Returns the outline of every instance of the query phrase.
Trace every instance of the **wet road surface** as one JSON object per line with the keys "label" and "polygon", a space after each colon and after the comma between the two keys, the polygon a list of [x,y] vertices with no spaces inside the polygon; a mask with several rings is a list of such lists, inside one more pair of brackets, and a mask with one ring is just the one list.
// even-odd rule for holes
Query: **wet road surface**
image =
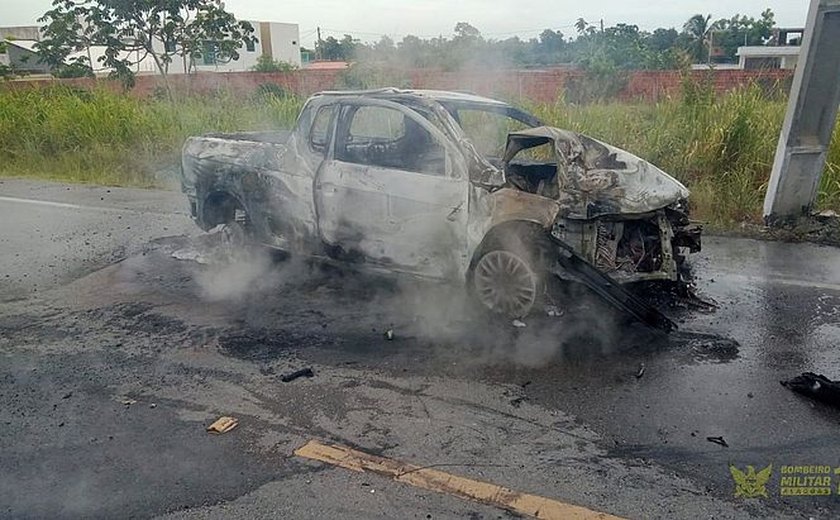
{"label": "wet road surface", "polygon": [[[834,518],[839,505],[836,476],[831,497],[780,497],[781,465],[840,465],[839,411],[792,394],[778,382],[808,370],[840,379],[840,250],[825,247],[711,238],[694,262],[702,292],[720,304],[712,314],[677,308],[665,310],[680,321],[681,331],[667,339],[635,327],[620,326],[591,302],[561,318],[532,319],[524,329],[484,320],[467,310],[457,288],[373,277],[338,267],[296,260],[277,262],[255,253],[231,265],[201,265],[171,256],[195,247],[193,231],[176,194],[150,191],[122,192],[110,202],[106,190],[5,180],[0,190],[2,265],[0,325],[0,516],[19,518],[137,517],[204,518],[254,517],[499,518],[509,514],[495,508],[405,486],[375,475],[359,474],[294,457],[291,452],[311,438],[335,442],[422,465],[443,465],[451,472],[630,518]],[[728,465],[764,467],[775,467],[766,499],[736,499]],[[241,425],[231,433],[211,437],[203,429],[220,415],[236,415]],[[316,377],[282,384],[280,375],[309,365]],[[708,436],[723,436],[728,448],[706,441]],[[20,275],[32,265],[35,279],[37,286]],[[52,206],[8,199],[46,200]]]}

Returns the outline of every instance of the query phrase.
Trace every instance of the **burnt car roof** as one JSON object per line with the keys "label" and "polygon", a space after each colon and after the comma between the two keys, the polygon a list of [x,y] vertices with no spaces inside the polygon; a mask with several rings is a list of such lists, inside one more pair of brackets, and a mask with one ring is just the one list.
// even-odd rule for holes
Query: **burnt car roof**
{"label": "burnt car roof", "polygon": [[500,107],[509,107],[510,105],[501,101],[473,94],[468,92],[413,89],[399,89],[390,87],[386,88],[367,90],[327,91],[316,93],[314,96],[358,97],[357,96],[396,100],[415,99],[431,99],[445,103],[458,103],[492,105]]}

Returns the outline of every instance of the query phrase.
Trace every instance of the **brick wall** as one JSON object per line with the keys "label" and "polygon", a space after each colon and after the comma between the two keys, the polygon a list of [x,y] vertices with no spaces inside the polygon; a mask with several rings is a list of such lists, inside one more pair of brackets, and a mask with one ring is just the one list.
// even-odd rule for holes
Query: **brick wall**
{"label": "brick wall", "polygon": [[[552,102],[558,99],[570,79],[584,75],[581,71],[573,69],[474,71],[453,72],[430,69],[410,69],[392,72],[391,76],[402,78],[401,84],[415,88],[468,91],[487,96],[513,100],[526,99],[542,102]],[[336,88],[342,70],[304,70],[283,73],[263,73],[249,72],[227,73],[198,73],[190,76],[174,75],[169,79],[177,91],[207,92],[219,89],[227,89],[244,93],[253,92],[260,84],[271,83],[304,96],[320,91]],[[626,85],[618,94],[619,99],[654,101],[678,92],[683,77],[679,71],[634,71],[629,73]],[[715,71],[691,71],[693,79],[711,81],[716,92],[723,92],[756,81],[766,86],[789,83],[793,71],[785,70],[719,70]],[[85,88],[100,86],[117,90],[121,88],[118,83],[103,79],[24,79],[5,83],[12,88],[34,88],[59,83]],[[152,95],[162,85],[160,77],[152,75],[138,76],[132,94],[141,97]]]}

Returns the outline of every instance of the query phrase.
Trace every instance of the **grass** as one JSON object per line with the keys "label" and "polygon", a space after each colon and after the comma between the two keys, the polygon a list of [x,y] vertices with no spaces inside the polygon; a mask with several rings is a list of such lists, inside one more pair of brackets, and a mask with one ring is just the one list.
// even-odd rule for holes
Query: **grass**
{"label": "grass", "polygon": [[173,101],[152,99],[142,100],[105,89],[89,91],[57,86],[43,89],[0,90],[0,176],[25,176],[75,182],[149,187],[165,184],[178,164],[180,149],[186,137],[214,131],[257,130],[291,127],[299,111],[302,100],[269,95],[245,97],[226,92],[203,96],[186,97]]}
{"label": "grass", "polygon": [[[42,89],[0,90],[0,176],[23,176],[111,185],[160,186],[173,181],[181,145],[186,137],[214,131],[260,130],[292,127],[303,100],[267,94],[245,96],[230,92],[218,92],[212,95],[183,97],[174,101],[136,98],[106,90],[83,91],[60,86]],[[744,222],[759,223],[764,194],[786,105],[784,97],[753,85],[717,97],[702,85],[685,85],[681,96],[655,103],[606,103],[577,106],[559,101],[554,104],[526,104],[526,108],[551,125],[579,131],[628,150],[668,171],[691,188],[695,216],[723,228]],[[840,129],[834,135],[819,193],[818,207],[840,210]]]}

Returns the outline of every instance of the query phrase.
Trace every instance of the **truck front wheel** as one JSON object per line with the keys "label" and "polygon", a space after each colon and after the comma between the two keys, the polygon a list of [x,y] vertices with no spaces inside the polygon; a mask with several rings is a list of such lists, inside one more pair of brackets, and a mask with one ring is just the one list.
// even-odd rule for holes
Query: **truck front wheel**
{"label": "truck front wheel", "polygon": [[544,289],[543,284],[543,276],[536,265],[516,252],[503,249],[496,249],[485,252],[476,262],[472,275],[472,292],[480,304],[490,311],[513,318],[519,318],[527,316],[539,302]]}
{"label": "truck front wheel", "polygon": [[487,235],[474,256],[467,277],[467,286],[474,300],[482,307],[494,313],[513,318],[522,318],[543,307],[547,300],[553,302],[548,293],[549,267],[556,252],[544,228],[528,223],[515,222],[501,225]]}

